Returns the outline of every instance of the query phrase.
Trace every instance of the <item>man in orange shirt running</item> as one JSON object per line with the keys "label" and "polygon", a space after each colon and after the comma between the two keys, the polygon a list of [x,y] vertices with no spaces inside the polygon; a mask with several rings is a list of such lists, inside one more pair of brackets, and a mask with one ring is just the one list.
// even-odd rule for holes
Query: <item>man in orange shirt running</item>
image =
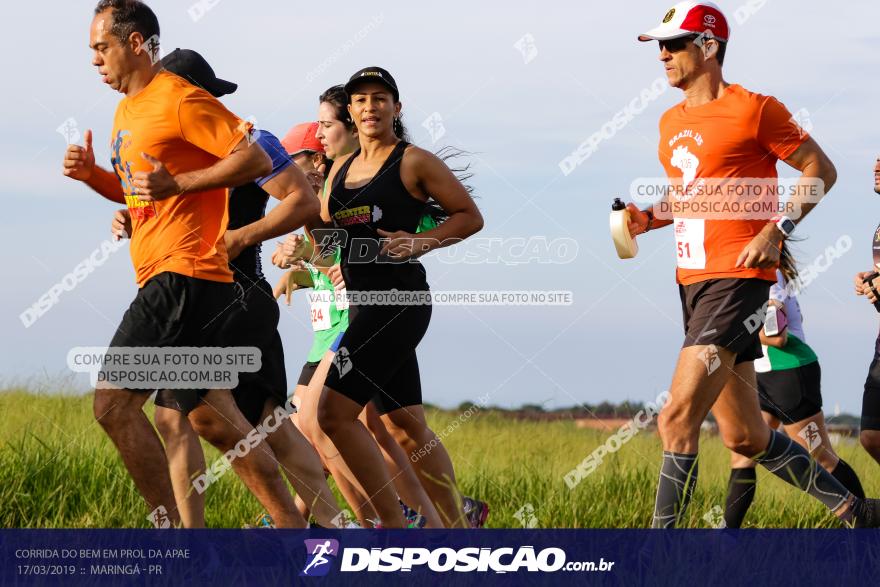
{"label": "man in orange shirt running", "polygon": [[[64,175],[82,181],[110,201],[127,204],[133,223],[131,254],[139,290],[110,344],[110,350],[135,347],[233,347],[235,342],[222,339],[222,327],[237,298],[224,241],[227,219],[227,187],[243,184],[271,172],[271,161],[258,145],[251,145],[248,125],[224,108],[215,97],[157,66],[159,23],[151,9],[137,0],[101,0],[96,7],[90,37],[94,63],[106,84],[125,95],[116,109],[111,142],[113,173],[95,165],[91,131],[85,131],[85,147],[71,146],[65,155]],[[140,493],[150,508],[176,526],[180,524],[162,443],[141,408],[153,389],[120,389],[99,385],[94,398],[94,415],[115,444]],[[270,449],[262,443],[232,461],[233,467],[280,527],[304,526],[281,477]],[[203,394],[202,403],[189,414],[192,425],[201,435],[224,453],[236,448],[254,430],[235,405],[229,390],[213,389]]]}
{"label": "man in orange shirt running", "polygon": [[[639,37],[639,41],[659,40],[660,56],[670,85],[683,91],[686,99],[661,117],[659,156],[672,185],[679,188],[669,198],[642,211],[630,203],[630,232],[634,235],[674,223],[678,261],[677,277],[684,316],[685,338],[670,388],[670,397],[657,420],[664,450],[652,525],[656,528],[674,527],[682,521],[696,481],[699,431],[711,408],[727,447],[760,463],[776,475],[818,499],[847,524],[860,527],[880,525],[877,500],[855,498],[796,443],[768,427],[761,417],[753,360],[761,356],[759,332],[768,295],[779,262],[781,245],[798,223],[787,216],[762,218],[740,212],[715,215],[680,213],[693,204],[694,194],[737,185],[755,188],[776,186],[776,161],[781,160],[803,173],[789,204],[804,217],[836,182],[836,169],[817,143],[799,128],[783,105],[773,98],[756,94],[723,80],[722,69],[729,33],[727,19],[712,2],[684,1],[670,9],[659,26]],[[739,205],[745,201],[727,198],[726,204]]]}

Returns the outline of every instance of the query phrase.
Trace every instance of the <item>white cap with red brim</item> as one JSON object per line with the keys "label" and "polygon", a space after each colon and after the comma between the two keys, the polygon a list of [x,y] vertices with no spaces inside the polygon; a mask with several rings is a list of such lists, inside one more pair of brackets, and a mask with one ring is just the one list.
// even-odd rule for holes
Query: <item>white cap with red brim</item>
{"label": "white cap with red brim", "polygon": [[696,34],[707,34],[716,39],[726,42],[729,38],[730,29],[726,18],[717,5],[711,2],[694,2],[689,0],[680,2],[674,6],[667,12],[660,25],[639,36],[639,41],[664,40],[669,40]]}

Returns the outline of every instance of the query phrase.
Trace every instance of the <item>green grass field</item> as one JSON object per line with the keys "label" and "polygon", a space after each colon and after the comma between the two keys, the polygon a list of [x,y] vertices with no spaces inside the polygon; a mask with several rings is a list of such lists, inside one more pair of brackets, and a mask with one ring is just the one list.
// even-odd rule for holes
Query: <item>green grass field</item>
{"label": "green grass field", "polygon": [[[431,411],[428,416],[435,432],[450,431],[442,437],[452,456],[462,492],[485,500],[492,506],[488,527],[522,527],[520,508],[532,508],[537,528],[637,528],[649,526],[661,451],[658,438],[651,432],[640,433],[616,453],[606,457],[599,468],[570,491],[562,477],[608,437],[608,433],[577,429],[572,422],[518,422],[486,411],[460,421],[457,412]],[[91,396],[38,395],[19,391],[0,392],[0,526],[38,528],[150,527],[146,510],[113,447],[92,417]],[[836,523],[821,505],[758,468],[758,494],[746,520],[748,527],[836,527]],[[718,438],[706,436],[702,444],[698,487],[689,512],[688,527],[710,528],[704,517],[716,506],[723,506],[728,472],[728,455]],[[207,525],[237,528],[256,519],[262,509],[231,471],[207,491]],[[875,464],[854,441],[839,445],[838,452],[858,471],[868,495],[880,495],[880,481]],[[220,454],[208,447],[209,463]]]}

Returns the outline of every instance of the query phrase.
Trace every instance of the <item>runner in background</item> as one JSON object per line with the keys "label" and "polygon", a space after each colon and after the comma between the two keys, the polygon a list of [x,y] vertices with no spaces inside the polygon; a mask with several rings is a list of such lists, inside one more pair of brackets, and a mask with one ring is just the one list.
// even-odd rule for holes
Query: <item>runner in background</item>
{"label": "runner in background", "polygon": [[328,161],[323,145],[316,135],[319,131],[319,122],[308,122],[299,124],[290,129],[281,141],[293,161],[306,175],[316,194],[320,194],[323,189],[323,183]]}
{"label": "runner in background", "polygon": [[[875,344],[874,356],[869,368],[869,372],[864,385],[861,420],[860,425],[860,442],[863,447],[877,463],[880,463],[880,334]],[[864,280],[870,275],[877,272],[880,268],[875,266],[874,270],[857,274],[855,280],[856,294],[867,296],[870,303],[875,304],[880,296],[875,292],[880,286],[880,277],[875,278],[871,284],[867,284]],[[874,164],[874,192],[880,195],[880,156]],[[874,251],[874,261],[878,262],[878,236],[875,234]]]}
{"label": "runner in background", "polygon": [[[781,259],[781,267],[777,272],[777,283],[771,287],[767,313],[775,312],[777,318],[766,322],[760,333],[764,356],[755,361],[759,398],[763,418],[774,431],[782,422],[787,435],[806,449],[823,468],[828,471],[856,497],[864,498],[865,494],[857,474],[834,450],[828,435],[822,409],[821,372],[817,356],[807,344],[803,328],[803,319],[796,293],[800,284],[794,259],[784,244]],[[756,492],[755,462],[747,457],[731,452],[731,470],[724,519],[727,528],[740,528]]]}
{"label": "runner in background", "polygon": [[[317,425],[317,400],[332,359],[331,346],[348,324],[347,308],[342,300],[330,300],[333,288],[323,270],[339,261],[336,257],[314,256],[310,240],[299,235],[292,235],[288,238],[286,258],[279,243],[272,261],[283,269],[295,265],[296,269],[282,276],[274,292],[276,299],[284,288],[289,305],[291,292],[298,288],[314,288],[315,295],[322,297],[310,304],[310,321],[313,331],[313,344],[299,376],[292,401],[298,407],[293,419],[297,426],[317,450],[327,471],[333,476],[337,486],[359,523],[367,528],[377,516],[360,488],[349,480],[353,477],[338,457],[335,448]],[[312,133],[312,122],[295,125],[281,142],[291,156],[312,151],[324,154],[326,160],[319,162],[315,156],[298,158],[298,164],[314,184],[319,186],[318,195],[323,198],[323,173],[326,169],[327,161],[354,150],[358,144],[356,130],[345,112],[341,116],[333,107],[338,98],[332,87],[319,98],[319,120]],[[297,499],[297,507],[304,516],[309,516],[310,507],[304,502]],[[321,363],[324,354],[331,354],[329,359]],[[309,383],[314,380],[315,388],[309,390]]]}

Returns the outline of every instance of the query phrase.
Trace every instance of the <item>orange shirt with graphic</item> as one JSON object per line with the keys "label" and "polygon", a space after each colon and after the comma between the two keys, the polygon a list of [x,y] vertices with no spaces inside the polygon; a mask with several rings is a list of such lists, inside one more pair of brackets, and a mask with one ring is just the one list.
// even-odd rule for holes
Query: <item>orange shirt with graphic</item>
{"label": "orange shirt with graphic", "polygon": [[223,237],[228,222],[228,191],[224,188],[175,195],[154,203],[140,201],[133,192],[132,177],[137,171],[149,171],[153,168],[141,155],[145,153],[161,161],[172,175],[207,168],[229,154],[245,136],[249,127],[207,92],[168,72],[162,71],[140,92],[121,101],[115,113],[111,145],[111,162],[120,181],[132,220],[131,256],[139,287],[158,273],[173,272],[210,281],[233,282]]}
{"label": "orange shirt with graphic", "polygon": [[[702,106],[688,108],[683,101],[663,114],[660,121],[659,158],[671,182],[686,186],[698,184],[702,178],[718,186],[718,180],[734,178],[763,178],[775,184],[777,161],[787,159],[808,137],[785,107],[774,98],[750,92],[738,85],[729,85],[720,97]],[[678,265],[676,275],[678,283],[686,285],[711,279],[728,278],[755,278],[776,282],[775,268],[764,269],[735,267],[737,259],[747,245],[768,223],[768,219],[705,219],[690,217],[675,218],[674,227]]]}

